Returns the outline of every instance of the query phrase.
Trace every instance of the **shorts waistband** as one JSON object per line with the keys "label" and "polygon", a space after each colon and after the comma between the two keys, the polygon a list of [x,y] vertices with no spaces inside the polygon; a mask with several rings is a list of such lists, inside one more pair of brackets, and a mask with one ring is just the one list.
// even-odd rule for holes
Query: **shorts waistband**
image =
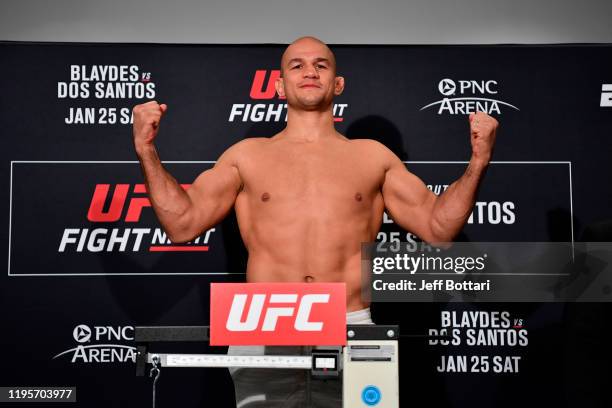
{"label": "shorts waistband", "polygon": [[370,308],[369,307],[364,309],[346,313],[346,318],[347,324],[372,324]]}

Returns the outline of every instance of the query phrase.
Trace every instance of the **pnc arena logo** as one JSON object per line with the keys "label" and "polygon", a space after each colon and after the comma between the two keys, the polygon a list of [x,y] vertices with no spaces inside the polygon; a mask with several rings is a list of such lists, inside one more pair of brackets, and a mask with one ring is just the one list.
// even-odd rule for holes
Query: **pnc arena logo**
{"label": "pnc arena logo", "polygon": [[438,83],[437,90],[441,94],[442,99],[428,104],[420,108],[421,111],[432,108],[437,110],[437,114],[464,115],[478,111],[485,112],[489,114],[501,114],[503,109],[510,108],[519,111],[519,108],[507,102],[498,99],[499,85],[496,80],[456,80],[445,78]]}
{"label": "pnc arena logo", "polygon": [[256,345],[260,344],[273,345],[341,345],[346,343],[346,329],[345,283],[248,283],[244,284],[224,283],[211,283],[210,345]]}
{"label": "pnc arena logo", "polygon": [[117,344],[117,342],[129,342],[134,340],[133,336],[134,330],[132,326],[89,326],[85,324],[79,324],[72,330],[72,336],[76,346],[66,350],[55,355],[52,359],[65,358],[69,358],[72,363],[85,363],[89,364],[102,363],[116,363],[135,362],[135,356],[136,348],[123,344]]}
{"label": "pnc arena logo", "polygon": [[[280,78],[280,70],[257,70],[254,74],[249,95],[251,101],[257,102],[241,103],[234,103],[231,108],[229,116],[228,122],[249,122],[253,123],[264,122],[278,122],[287,120],[287,105],[284,98],[279,96],[276,91],[275,86],[276,80]],[[335,122],[343,122],[348,103],[337,103],[333,105],[333,114]]]}
{"label": "pnc arena logo", "polygon": [[[165,252],[208,251],[210,239],[216,228],[211,228],[188,244],[174,245],[167,237],[165,232],[159,227],[142,226],[141,218],[145,209],[152,212],[151,204],[146,194],[145,184],[96,184],[86,214],[89,225],[85,227],[64,229],[58,247],[58,252],[88,252],[92,253],[107,252]],[[190,184],[181,184],[185,190],[189,188]]]}

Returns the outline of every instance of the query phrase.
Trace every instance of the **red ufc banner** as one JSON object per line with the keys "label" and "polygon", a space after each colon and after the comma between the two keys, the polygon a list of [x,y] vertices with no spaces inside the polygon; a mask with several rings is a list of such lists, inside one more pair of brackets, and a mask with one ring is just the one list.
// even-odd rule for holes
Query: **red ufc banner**
{"label": "red ufc banner", "polygon": [[344,283],[295,283],[263,282],[261,283],[211,283],[210,324],[210,345],[346,345],[346,291]]}

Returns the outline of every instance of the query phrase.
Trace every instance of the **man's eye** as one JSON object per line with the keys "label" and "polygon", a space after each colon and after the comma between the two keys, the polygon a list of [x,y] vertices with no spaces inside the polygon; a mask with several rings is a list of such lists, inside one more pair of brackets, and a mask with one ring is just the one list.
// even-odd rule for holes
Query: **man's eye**
{"label": "man's eye", "polygon": [[320,65],[317,65],[318,68],[328,68],[324,65],[318,64]]}
{"label": "man's eye", "polygon": [[301,65],[296,65],[291,68],[292,69],[293,69],[301,67]]}

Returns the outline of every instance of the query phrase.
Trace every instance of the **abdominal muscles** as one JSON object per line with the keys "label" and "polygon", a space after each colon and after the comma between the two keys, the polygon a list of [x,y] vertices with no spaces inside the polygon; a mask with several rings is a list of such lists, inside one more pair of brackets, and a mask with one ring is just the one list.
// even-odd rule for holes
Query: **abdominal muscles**
{"label": "abdominal muscles", "polygon": [[274,281],[303,282],[325,282],[344,281],[349,285],[359,285],[361,270],[360,252],[362,242],[369,242],[373,241],[380,225],[382,214],[382,198],[376,194],[371,197],[360,193],[345,193],[341,191],[322,197],[293,197],[272,192],[248,195],[241,192],[236,202],[236,211],[242,236],[249,253],[247,272],[247,280],[251,282]]}

